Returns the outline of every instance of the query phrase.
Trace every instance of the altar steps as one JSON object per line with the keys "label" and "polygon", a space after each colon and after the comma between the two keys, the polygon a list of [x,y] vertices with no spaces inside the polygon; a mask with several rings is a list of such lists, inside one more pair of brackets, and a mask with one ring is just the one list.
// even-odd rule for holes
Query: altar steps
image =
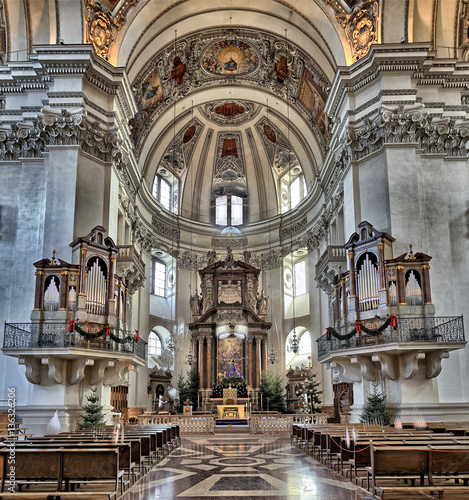
{"label": "altar steps", "polygon": [[249,419],[243,418],[224,418],[222,419],[215,419],[215,432],[218,433],[228,432],[245,433],[250,433]]}

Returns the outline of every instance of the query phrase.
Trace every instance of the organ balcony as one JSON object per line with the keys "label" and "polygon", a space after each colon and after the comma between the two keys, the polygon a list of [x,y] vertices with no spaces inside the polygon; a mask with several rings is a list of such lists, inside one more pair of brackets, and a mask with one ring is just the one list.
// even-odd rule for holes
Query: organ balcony
{"label": "organ balcony", "polygon": [[[345,245],[348,270],[341,267],[336,270],[329,262],[334,249],[330,247],[317,264],[316,279],[321,287],[321,282],[317,277],[327,278],[332,315],[332,324],[326,329],[327,333],[318,339],[318,360],[334,370],[334,378],[346,383],[359,382],[363,379],[374,381],[384,378],[401,380],[412,378],[424,369],[426,378],[431,379],[440,373],[442,360],[449,357],[450,351],[463,348],[466,344],[462,317],[435,317],[435,308],[431,300],[430,263],[432,257],[421,252],[414,253],[410,243],[408,252],[395,257],[393,253],[394,238],[386,232],[379,231],[365,220],[358,225],[358,232],[353,233]],[[345,254],[335,253],[343,259]],[[333,293],[329,292],[333,283]]]}
{"label": "organ balcony", "polygon": [[101,226],[95,226],[87,236],[77,238],[71,243],[73,264],[55,257],[55,250],[51,259],[45,258],[34,263],[36,279],[34,308],[31,314],[31,323],[5,323],[3,354],[18,358],[20,364],[25,364],[27,380],[34,384],[49,385],[53,383],[66,385],[81,382],[86,376],[91,384],[120,385],[125,382],[128,372],[145,365],[145,341],[138,339],[138,332],[131,329],[131,295],[144,283],[145,267],[140,256],[132,246],[117,247],[111,238],[105,236],[106,230]]}
{"label": "organ balcony", "polygon": [[98,335],[103,328],[94,333],[88,328],[86,333],[79,333],[76,323],[74,330],[70,323],[36,322],[34,323],[5,323],[3,354],[17,358],[26,368],[26,377],[30,383],[45,385],[52,383],[70,385],[83,381],[86,369],[90,374],[90,381],[92,385],[102,382],[106,385],[121,385],[130,371],[137,371],[139,366],[145,366],[145,350],[146,342],[123,330],[111,329]]}
{"label": "organ balcony", "polygon": [[425,370],[425,378],[433,378],[439,375],[442,368],[441,361],[449,357],[449,352],[466,347],[462,316],[452,317],[401,317],[391,316],[384,321],[378,318],[361,323],[350,324],[335,328],[329,328],[327,333],[318,339],[318,361],[326,364],[335,371],[335,377],[344,382],[359,382],[362,378],[376,382],[380,370],[383,378],[394,380],[401,378],[408,379],[416,376],[419,370]]}

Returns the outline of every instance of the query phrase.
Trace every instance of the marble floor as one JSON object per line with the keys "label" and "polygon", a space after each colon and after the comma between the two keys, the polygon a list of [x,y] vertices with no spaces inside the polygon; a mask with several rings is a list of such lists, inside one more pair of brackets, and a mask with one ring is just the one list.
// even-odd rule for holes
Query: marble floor
{"label": "marble floor", "polygon": [[191,436],[182,438],[180,447],[128,490],[121,500],[170,500],[174,499],[189,500],[201,499],[206,500],[214,499],[231,500],[241,498],[255,499],[267,497],[271,500],[301,500],[306,499],[329,500],[362,500],[367,497],[368,492],[335,473],[291,446],[289,437],[241,434],[222,434],[210,436]]}

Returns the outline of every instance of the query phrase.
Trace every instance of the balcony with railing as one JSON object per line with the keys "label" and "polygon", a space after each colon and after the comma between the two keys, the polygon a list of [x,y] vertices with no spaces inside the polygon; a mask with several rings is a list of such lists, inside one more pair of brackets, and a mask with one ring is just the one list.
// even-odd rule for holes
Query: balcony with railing
{"label": "balcony with railing", "polygon": [[[401,376],[407,379],[415,376],[421,366],[425,365],[427,378],[435,378],[442,370],[441,360],[449,357],[449,352],[463,348],[466,344],[464,332],[463,316],[455,317],[397,317],[393,327],[390,321],[382,322],[383,328],[367,329],[371,333],[357,332],[356,326],[350,324],[336,329],[330,329],[328,334],[324,335],[317,340],[318,350],[318,361],[336,369],[339,380],[349,382],[359,381],[363,377],[369,380],[375,380],[377,370],[381,370],[383,376],[394,380]],[[402,358],[402,363],[397,362],[397,358]]]}
{"label": "balcony with railing", "polygon": [[[364,333],[354,335],[347,339],[341,339],[331,335],[324,335],[317,340],[318,346],[318,356],[320,363],[332,353],[353,350],[375,350],[384,346],[388,352],[393,347],[397,348],[407,346],[421,348],[443,348],[449,345],[465,343],[463,316],[455,317],[431,317],[397,318],[395,327],[389,326],[376,336]],[[335,329],[341,337],[346,337],[348,332],[353,329],[352,324]]]}
{"label": "balcony with railing", "polygon": [[[38,322],[34,323],[5,323],[3,353],[8,356],[17,357],[20,363],[26,366],[26,377],[31,383],[40,384],[48,378],[52,382],[60,384],[65,383],[65,375],[69,374],[69,385],[83,380],[86,367],[91,373],[92,384],[103,380],[106,385],[117,385],[125,381],[127,373],[145,364],[145,353],[146,342],[140,339],[136,340],[134,335],[126,331],[115,328],[105,328],[95,333],[61,322]],[[44,375],[42,368],[45,364],[49,368]],[[68,370],[66,364],[71,365]]]}
{"label": "balcony with railing", "polygon": [[133,355],[145,362],[145,349],[146,341],[130,339],[130,333],[123,330],[111,329],[109,337],[104,333],[96,338],[88,339],[77,331],[69,331],[69,325],[64,323],[5,323],[3,351],[10,356],[15,351],[22,355],[26,352],[33,351],[60,351],[64,356],[67,352],[72,353],[74,349],[80,349],[103,351],[112,355],[119,354]]}

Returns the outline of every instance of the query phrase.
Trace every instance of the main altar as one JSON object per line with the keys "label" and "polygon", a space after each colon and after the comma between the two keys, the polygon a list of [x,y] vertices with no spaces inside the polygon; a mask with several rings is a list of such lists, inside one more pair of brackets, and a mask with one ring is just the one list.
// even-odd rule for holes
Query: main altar
{"label": "main altar", "polygon": [[214,388],[220,389],[220,384],[224,382],[225,386],[232,380],[245,381],[242,392],[238,386],[238,414],[246,414],[250,409],[251,402],[256,400],[261,380],[261,373],[267,369],[267,354],[268,334],[272,324],[266,321],[266,315],[269,305],[269,299],[263,291],[259,291],[259,280],[260,270],[250,264],[249,252],[245,252],[243,260],[235,260],[229,244],[225,260],[217,260],[215,252],[210,250],[208,265],[199,271],[201,283],[201,293],[196,292],[191,298],[190,303],[193,321],[189,326],[193,348],[193,368],[199,372],[201,393],[206,403],[211,398],[212,407],[225,406],[220,404],[221,394],[211,394]]}

